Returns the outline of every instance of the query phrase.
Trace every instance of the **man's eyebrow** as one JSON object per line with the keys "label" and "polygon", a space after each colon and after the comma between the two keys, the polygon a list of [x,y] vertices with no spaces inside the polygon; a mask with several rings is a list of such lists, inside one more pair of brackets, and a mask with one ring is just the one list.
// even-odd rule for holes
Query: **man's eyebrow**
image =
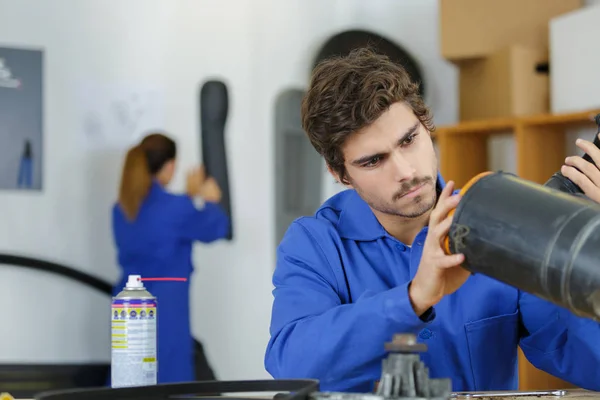
{"label": "man's eyebrow", "polygon": [[418,122],[406,131],[398,141],[397,143],[398,145],[402,145],[406,140],[409,137],[416,132],[419,127],[420,123],[418,120]]}
{"label": "man's eyebrow", "polygon": [[[414,125],[407,130],[397,142],[399,146],[404,143],[408,137],[415,133],[419,127],[420,123],[418,120]],[[352,161],[351,164],[356,165],[360,165],[364,164],[377,157],[381,157],[385,155],[384,153],[376,153],[378,154],[373,154],[361,157],[361,158]]]}

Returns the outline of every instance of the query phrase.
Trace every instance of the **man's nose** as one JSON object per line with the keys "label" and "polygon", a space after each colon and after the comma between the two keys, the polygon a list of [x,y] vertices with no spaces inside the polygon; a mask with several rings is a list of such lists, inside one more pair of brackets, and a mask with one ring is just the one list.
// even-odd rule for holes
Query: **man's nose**
{"label": "man's nose", "polygon": [[394,169],[394,176],[396,181],[401,182],[413,179],[416,173],[416,169],[413,167],[412,163],[400,154],[395,153],[391,158],[392,163],[391,163]]}

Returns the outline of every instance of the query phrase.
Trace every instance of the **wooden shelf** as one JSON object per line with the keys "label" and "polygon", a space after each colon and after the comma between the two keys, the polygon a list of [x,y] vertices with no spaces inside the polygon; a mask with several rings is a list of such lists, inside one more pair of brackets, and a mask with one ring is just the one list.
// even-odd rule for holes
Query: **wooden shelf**
{"label": "wooden shelf", "polygon": [[560,168],[566,156],[565,136],[566,130],[581,127],[595,127],[594,116],[600,113],[600,109],[574,113],[534,115],[530,116],[466,122],[451,126],[442,126],[435,131],[434,136],[440,151],[440,169],[445,178],[454,180],[459,187],[463,185],[473,176],[488,169],[488,156],[487,141],[490,135],[507,134],[513,134],[516,142],[517,162],[517,173],[520,177],[539,183],[543,183],[555,172]]}
{"label": "wooden shelf", "polygon": [[[437,143],[440,155],[440,171],[446,180],[455,180],[458,189],[471,178],[481,172],[488,170],[488,150],[487,141],[490,136],[501,134],[512,134],[515,138],[517,157],[517,174],[521,177],[541,184],[547,181],[563,164],[566,153],[566,131],[579,128],[592,128],[596,126],[594,120],[595,115],[600,113],[600,109],[577,113],[559,114],[550,114],[479,121],[471,121],[452,126],[440,126],[434,133],[434,139]],[[535,390],[569,388],[575,387],[536,368],[528,362],[521,351],[519,351],[519,390]]]}

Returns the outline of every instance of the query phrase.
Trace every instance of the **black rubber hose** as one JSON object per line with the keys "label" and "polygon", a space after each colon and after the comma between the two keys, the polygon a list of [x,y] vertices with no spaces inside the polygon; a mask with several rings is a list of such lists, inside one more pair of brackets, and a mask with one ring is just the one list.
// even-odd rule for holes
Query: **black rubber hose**
{"label": "black rubber hose", "polygon": [[112,295],[112,285],[105,281],[65,265],[29,257],[6,254],[0,254],[0,264],[8,265],[32,269],[55,274],[77,281],[105,294]]}

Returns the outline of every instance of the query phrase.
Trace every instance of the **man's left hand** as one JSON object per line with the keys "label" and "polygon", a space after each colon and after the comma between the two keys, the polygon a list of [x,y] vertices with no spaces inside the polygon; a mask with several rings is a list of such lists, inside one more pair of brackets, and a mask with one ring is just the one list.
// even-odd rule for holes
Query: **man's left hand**
{"label": "man's left hand", "polygon": [[582,139],[577,139],[576,144],[578,147],[591,157],[595,164],[589,162],[578,156],[570,156],[565,159],[565,165],[562,166],[561,171],[563,175],[571,180],[583,190],[584,194],[594,201],[600,203],[600,169],[596,166],[600,164],[600,150],[592,142]]}

